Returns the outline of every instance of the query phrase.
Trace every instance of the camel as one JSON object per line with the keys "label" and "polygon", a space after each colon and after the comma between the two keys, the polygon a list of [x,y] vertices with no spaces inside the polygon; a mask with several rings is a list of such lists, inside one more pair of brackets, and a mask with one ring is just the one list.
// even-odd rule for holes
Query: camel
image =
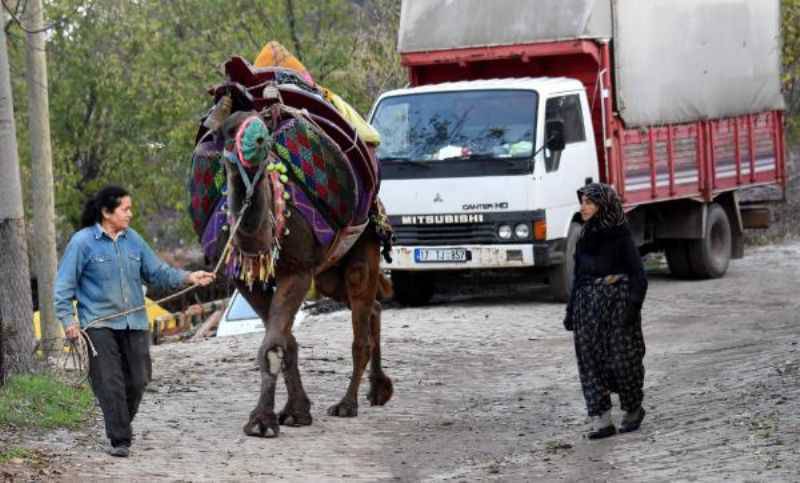
{"label": "camel", "polygon": [[[365,223],[361,232],[346,252],[333,261],[328,250],[315,236],[314,228],[292,202],[283,202],[284,197],[288,199],[287,187],[276,180],[286,183],[285,167],[280,167],[273,148],[267,158],[251,164],[235,156],[222,156],[227,182],[227,197],[230,226],[238,225],[231,242],[239,259],[234,261],[240,273],[248,266],[252,273],[247,276],[236,276],[235,285],[262,320],[266,329],[257,357],[260,370],[261,384],[258,401],[242,430],[249,436],[278,437],[281,426],[303,426],[312,424],[311,403],[301,381],[298,357],[298,343],[292,332],[293,321],[313,282],[319,293],[346,304],[351,311],[353,336],[352,349],[353,368],[349,384],[341,400],[326,410],[329,416],[354,417],[358,415],[358,392],[368,363],[370,363],[368,400],[372,406],[384,406],[393,396],[393,382],[384,372],[381,361],[381,299],[391,295],[391,284],[382,274],[379,265],[382,241],[374,222]],[[267,137],[273,136],[284,106],[278,102],[260,105],[243,103],[244,95],[227,101],[227,109],[235,108],[230,115],[222,108],[224,118],[215,135],[221,137],[226,147],[233,146],[244,123],[262,123],[270,129]],[[281,411],[275,413],[275,396],[277,381],[282,373],[289,398]],[[212,111],[211,117],[221,115]]]}

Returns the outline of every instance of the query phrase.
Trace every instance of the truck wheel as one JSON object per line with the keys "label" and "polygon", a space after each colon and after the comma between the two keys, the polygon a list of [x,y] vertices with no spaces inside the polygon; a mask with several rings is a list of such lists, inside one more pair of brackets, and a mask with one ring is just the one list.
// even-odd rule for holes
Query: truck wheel
{"label": "truck wheel", "polygon": [[725,274],[729,265],[732,252],[732,234],[729,219],[723,207],[715,203],[709,206],[708,211],[706,232],[701,240],[690,240],[688,246],[688,254],[693,274],[699,278],[719,278]]}
{"label": "truck wheel", "polygon": [[671,273],[674,277],[683,278],[693,278],[693,274],[688,253],[687,240],[676,239],[666,242],[665,250],[665,254],[668,266]]}
{"label": "truck wheel", "polygon": [[411,306],[421,306],[427,304],[431,299],[434,293],[434,283],[433,276],[428,273],[420,273],[408,271],[401,271],[393,270],[391,273],[394,295],[394,299],[402,305]]}
{"label": "truck wheel", "polygon": [[561,302],[568,302],[571,292],[574,274],[574,257],[577,241],[582,228],[580,224],[576,222],[572,222],[569,228],[566,243],[563,263],[559,265],[552,267],[549,274],[549,285],[550,291],[555,300]]}

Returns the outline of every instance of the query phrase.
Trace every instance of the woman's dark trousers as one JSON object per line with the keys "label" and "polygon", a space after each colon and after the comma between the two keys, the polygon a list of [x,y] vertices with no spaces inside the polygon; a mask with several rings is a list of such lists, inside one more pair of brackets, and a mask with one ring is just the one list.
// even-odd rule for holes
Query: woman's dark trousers
{"label": "woman's dark trousers", "polygon": [[132,437],[131,423],[137,411],[149,378],[150,359],[149,348],[150,339],[149,331],[137,330],[114,330],[107,328],[94,328],[86,330],[97,352],[97,357],[90,356],[90,378],[91,386],[103,412],[107,436],[113,446],[130,446]]}
{"label": "woman's dark trousers", "polygon": [[642,334],[641,322],[626,323],[625,314],[629,298],[629,288],[626,278],[610,284],[601,278],[580,285],[577,289],[573,311],[575,347],[581,384],[589,416],[599,416],[611,408],[610,392],[619,394],[622,409],[629,412],[636,409],[642,404],[643,394],[645,345]]}

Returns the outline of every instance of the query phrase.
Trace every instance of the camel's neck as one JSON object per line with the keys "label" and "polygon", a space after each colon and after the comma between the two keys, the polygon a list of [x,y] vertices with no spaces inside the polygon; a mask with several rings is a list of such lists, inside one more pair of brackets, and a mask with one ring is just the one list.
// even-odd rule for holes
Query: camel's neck
{"label": "camel's neck", "polygon": [[237,235],[240,239],[240,244],[247,247],[247,252],[267,252],[271,250],[274,231],[273,197],[269,179],[265,179],[257,184],[247,207],[243,208],[248,201],[244,189],[238,190],[233,193],[235,201],[232,205],[234,210],[234,216],[241,217],[240,226]]}
{"label": "camel's neck", "polygon": [[[244,212],[235,237],[234,247],[228,257],[227,274],[251,284],[256,281],[267,282],[273,277],[275,264],[280,248],[280,240],[285,234],[285,203],[282,184],[278,175],[270,174],[257,186],[250,204]],[[231,205],[240,211],[245,201],[243,196]],[[234,197],[240,193],[233,193]]]}

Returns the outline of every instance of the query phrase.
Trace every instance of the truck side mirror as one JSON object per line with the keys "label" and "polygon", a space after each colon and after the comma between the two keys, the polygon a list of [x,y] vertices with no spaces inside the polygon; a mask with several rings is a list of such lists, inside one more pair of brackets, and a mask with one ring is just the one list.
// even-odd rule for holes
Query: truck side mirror
{"label": "truck side mirror", "polygon": [[548,120],[545,127],[546,137],[546,146],[549,151],[554,152],[559,152],[564,150],[565,146],[565,129],[564,122],[558,118],[553,120]]}
{"label": "truck side mirror", "polygon": [[559,167],[561,154],[565,147],[565,129],[563,120],[559,119],[555,119],[546,121],[545,128],[545,146],[548,150],[545,154],[545,167],[547,172],[557,171]]}

